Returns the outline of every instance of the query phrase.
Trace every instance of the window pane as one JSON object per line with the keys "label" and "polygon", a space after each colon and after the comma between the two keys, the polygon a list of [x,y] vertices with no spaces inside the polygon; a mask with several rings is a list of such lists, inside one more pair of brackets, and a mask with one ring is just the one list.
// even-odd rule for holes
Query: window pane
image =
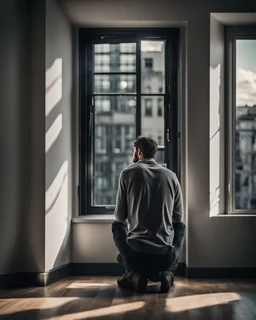
{"label": "window pane", "polygon": [[93,172],[93,184],[92,205],[95,206],[102,206],[115,205],[118,180],[121,171],[130,164],[132,163],[133,143],[136,135],[135,131],[136,107],[136,101],[135,97],[96,96],[95,101],[94,134],[95,144]]}
{"label": "window pane", "polygon": [[165,93],[165,41],[141,41],[141,91],[143,94],[152,93]]}
{"label": "window pane", "polygon": [[165,151],[163,150],[158,150],[158,152],[157,152],[155,157],[155,161],[160,164],[164,164],[165,162]]}
{"label": "window pane", "polygon": [[[142,134],[150,136],[155,139],[159,146],[164,146],[164,111],[163,113],[164,107],[164,97],[154,96],[143,96],[141,99],[141,130]],[[159,110],[163,110],[160,113]]]}
{"label": "window pane", "polygon": [[135,93],[136,91],[136,76],[134,75],[95,75],[94,78],[94,93]]}
{"label": "window pane", "polygon": [[120,44],[98,44],[94,45],[94,72],[136,72],[136,43],[122,43]]}
{"label": "window pane", "polygon": [[112,116],[116,116],[123,117],[124,123],[130,119],[127,119],[129,113],[130,114],[134,114],[136,109],[136,98],[133,96],[95,96],[95,111],[96,117],[95,122],[97,123],[98,119],[98,115],[102,113],[107,113],[111,112],[116,114]]}
{"label": "window pane", "polygon": [[235,152],[235,171],[234,176],[235,192],[236,198],[235,203],[236,209],[256,209],[256,125],[256,61],[255,57],[256,49],[256,40],[252,39],[247,39],[245,40],[236,40],[236,119]]}

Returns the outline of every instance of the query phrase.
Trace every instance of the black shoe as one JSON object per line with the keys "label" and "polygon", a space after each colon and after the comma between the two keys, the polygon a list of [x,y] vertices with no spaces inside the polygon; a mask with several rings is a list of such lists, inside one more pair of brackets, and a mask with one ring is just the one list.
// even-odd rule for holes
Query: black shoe
{"label": "black shoe", "polygon": [[134,292],[139,293],[144,293],[146,290],[148,282],[148,280],[146,276],[140,274],[133,271],[129,271],[131,272],[127,272],[119,278],[118,277],[117,283],[119,287],[128,289],[132,289]]}
{"label": "black shoe", "polygon": [[139,273],[134,273],[132,277],[133,288],[134,292],[139,293],[145,293],[147,287],[148,281],[147,277]]}
{"label": "black shoe", "polygon": [[117,279],[117,282],[118,286],[122,288],[133,289],[133,286],[132,277],[135,272],[131,271],[129,272],[127,272],[123,275]]}
{"label": "black shoe", "polygon": [[170,289],[170,288],[173,284],[174,280],[174,276],[172,272],[170,271],[166,271],[161,273],[161,284],[160,291],[163,293],[168,293]]}

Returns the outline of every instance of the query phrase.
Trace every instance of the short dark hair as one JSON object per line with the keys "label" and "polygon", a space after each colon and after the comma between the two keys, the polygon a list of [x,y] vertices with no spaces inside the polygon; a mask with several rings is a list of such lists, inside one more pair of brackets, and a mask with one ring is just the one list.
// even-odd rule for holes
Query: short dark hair
{"label": "short dark hair", "polygon": [[141,149],[144,158],[147,159],[154,158],[157,151],[158,151],[158,147],[156,141],[150,137],[141,135],[142,136],[138,136],[136,140],[134,142],[134,146],[136,149],[137,150],[138,148]]}

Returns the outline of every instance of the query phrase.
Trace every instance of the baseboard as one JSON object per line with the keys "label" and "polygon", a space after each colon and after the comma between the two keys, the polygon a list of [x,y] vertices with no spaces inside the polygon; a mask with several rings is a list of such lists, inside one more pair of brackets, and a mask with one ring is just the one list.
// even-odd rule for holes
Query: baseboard
{"label": "baseboard", "polygon": [[63,265],[56,268],[52,269],[48,272],[44,274],[44,286],[47,286],[53,283],[71,275],[71,268],[72,264],[70,263]]}
{"label": "baseboard", "polygon": [[93,275],[98,275],[115,276],[122,275],[124,272],[124,268],[122,267],[117,263],[72,263],[71,270],[71,274],[72,276]]}
{"label": "baseboard", "polygon": [[0,289],[6,289],[18,287],[34,287],[34,286],[38,287],[43,286],[44,281],[43,280],[43,275],[40,273],[36,273],[30,272],[32,273],[20,273],[4,274],[0,275]]}
{"label": "baseboard", "polygon": [[[7,289],[17,287],[42,287],[47,286],[66,277],[71,276],[95,275],[118,276],[124,273],[124,269],[117,263],[70,263],[65,265],[55,268],[45,273],[24,273],[0,274],[0,289]],[[174,273],[177,276],[185,276],[188,278],[205,278],[209,279],[220,278],[256,278],[256,267],[248,268],[189,268],[183,263],[179,263],[177,268]]]}
{"label": "baseboard", "polygon": [[53,269],[48,272],[42,273],[31,272],[25,273],[20,273],[4,274],[0,275],[0,289],[6,289],[18,287],[42,287],[50,285],[52,283],[62,279],[70,275],[71,273],[70,268],[71,270],[71,264],[69,263]]}
{"label": "baseboard", "polygon": [[[117,263],[72,263],[71,272],[73,276],[92,275],[98,275],[117,276],[121,275],[124,273],[124,269]],[[178,267],[177,268],[174,273],[177,276],[184,276],[186,267],[184,263],[179,263]]]}
{"label": "baseboard", "polygon": [[246,268],[233,268],[229,267],[225,268],[192,268],[188,267],[190,268],[186,268],[186,272],[185,274],[187,278],[255,278],[256,276],[256,267]]}

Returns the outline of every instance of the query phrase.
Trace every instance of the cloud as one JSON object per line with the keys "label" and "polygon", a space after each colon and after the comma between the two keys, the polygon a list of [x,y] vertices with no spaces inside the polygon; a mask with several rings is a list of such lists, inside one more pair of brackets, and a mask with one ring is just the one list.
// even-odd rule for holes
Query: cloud
{"label": "cloud", "polygon": [[237,86],[236,95],[237,106],[244,106],[246,105],[251,106],[256,105],[256,73],[252,72],[252,71],[240,68],[238,68],[237,73],[237,77],[236,82]]}

